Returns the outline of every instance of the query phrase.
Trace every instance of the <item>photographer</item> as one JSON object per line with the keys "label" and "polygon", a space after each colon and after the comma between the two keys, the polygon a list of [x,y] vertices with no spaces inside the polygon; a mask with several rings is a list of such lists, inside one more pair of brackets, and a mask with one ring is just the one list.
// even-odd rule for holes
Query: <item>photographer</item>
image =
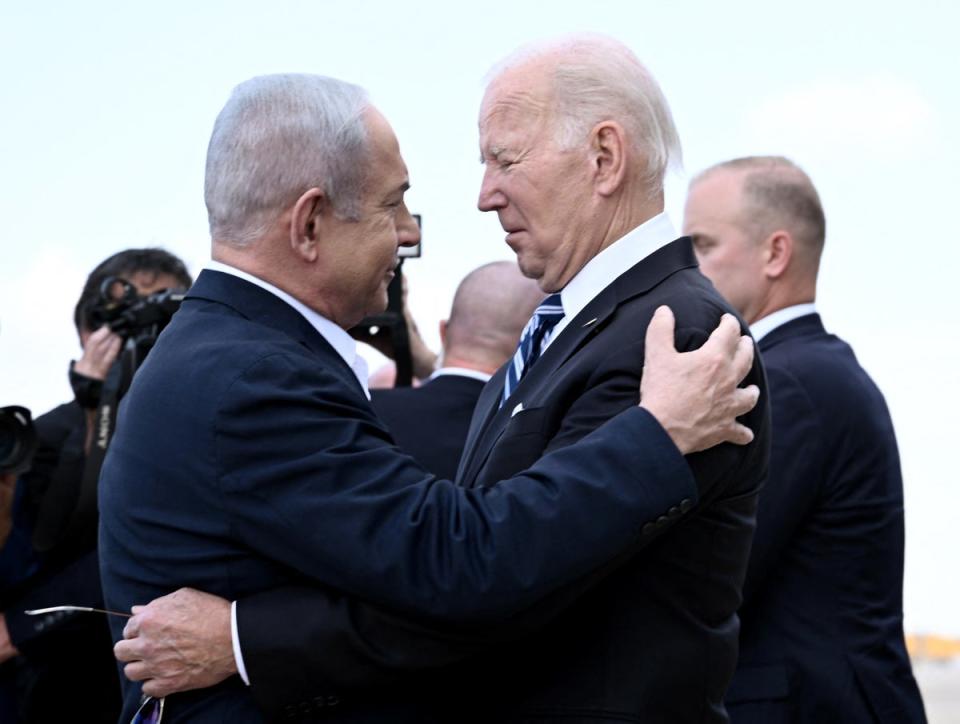
{"label": "photographer", "polygon": [[187,289],[193,281],[180,259],[161,249],[129,249],[109,257],[90,273],[73,313],[83,352],[70,366],[69,375],[75,398],[36,419],[37,447],[31,470],[20,477],[18,488],[33,529],[33,544],[39,559],[39,569],[28,580],[5,592],[0,600],[0,666],[0,678],[16,680],[21,722],[75,720],[80,704],[84,721],[114,723],[119,715],[119,690],[107,624],[100,615],[55,613],[37,617],[25,616],[23,610],[65,604],[102,607],[96,546],[97,536],[96,483],[98,464],[108,440],[102,433],[133,372],[176,306],[160,290]]}

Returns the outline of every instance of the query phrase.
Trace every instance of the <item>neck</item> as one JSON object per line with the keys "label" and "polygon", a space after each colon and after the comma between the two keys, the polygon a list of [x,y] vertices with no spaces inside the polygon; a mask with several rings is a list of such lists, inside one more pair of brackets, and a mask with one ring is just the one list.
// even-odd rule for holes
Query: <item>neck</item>
{"label": "neck", "polygon": [[664,208],[664,197],[662,191],[651,197],[646,189],[628,189],[614,202],[613,211],[602,241],[597,253],[608,247],[634,229],[663,212]]}
{"label": "neck", "polygon": [[455,352],[450,352],[445,350],[440,361],[440,367],[455,367],[472,370],[491,375],[496,372],[500,365],[495,365],[484,359],[480,359],[475,355],[468,358],[461,355]]}
{"label": "neck", "polygon": [[815,281],[812,286],[786,288],[774,286],[766,296],[758,301],[754,309],[743,310],[743,315],[748,324],[752,324],[782,309],[800,304],[811,303],[815,302]]}

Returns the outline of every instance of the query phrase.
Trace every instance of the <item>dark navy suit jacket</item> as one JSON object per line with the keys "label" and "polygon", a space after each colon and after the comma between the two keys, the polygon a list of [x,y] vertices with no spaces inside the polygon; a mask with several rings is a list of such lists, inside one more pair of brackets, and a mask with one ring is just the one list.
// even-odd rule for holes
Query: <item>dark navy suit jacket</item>
{"label": "dark navy suit jacket", "polygon": [[[102,582],[107,606],[118,611],[189,585],[233,600],[285,584],[309,582],[412,615],[427,615],[440,622],[491,622],[523,609],[638,544],[643,524],[684,499],[696,503],[699,490],[684,459],[652,415],[635,406],[572,448],[560,450],[495,487],[467,489],[433,477],[400,451],[373,412],[352,370],[304,317],[271,293],[232,275],[204,270],[139,371],[122,403],[116,432],[103,465],[99,489]],[[244,722],[264,719],[238,676],[215,687],[168,697],[164,721]],[[125,682],[125,718],[137,704],[140,686]],[[322,694],[302,705],[324,711],[337,701]],[[114,620],[113,635],[120,638],[124,621]],[[298,632],[300,620],[284,622]]]}
{"label": "dark navy suit jacket", "polygon": [[904,537],[903,490],[896,438],[884,399],[847,344],[824,330],[819,315],[811,314],[777,327],[759,342],[770,385],[773,428],[773,442],[769,480],[761,495],[758,523],[745,589],[739,665],[726,701],[734,724],[821,723],[825,722],[910,724],[925,721],[923,707],[905,649],[902,626],[902,589]]}
{"label": "dark navy suit jacket", "polygon": [[[565,724],[726,722],[722,698],[735,666],[741,587],[746,570],[759,489],[767,465],[769,419],[764,392],[759,406],[745,418],[757,438],[748,446],[723,445],[687,458],[702,492],[699,504],[680,498],[666,511],[643,524],[641,540],[610,565],[561,589],[528,610],[481,629],[438,629],[423,618],[401,618],[307,589],[264,592],[239,602],[240,637],[256,697],[266,711],[297,718],[297,702],[308,702],[326,687],[351,693],[353,704],[329,721],[425,724],[560,722]],[[687,350],[699,347],[730,307],[699,271],[689,238],[665,246],[630,269],[599,293],[550,345],[501,408],[504,369],[489,382],[477,404],[457,482],[473,491],[496,491],[498,481],[559,450],[575,450],[575,443],[618,413],[637,404],[647,324],[658,305],[669,304],[677,320],[676,347]],[[566,533],[553,542],[558,555],[581,542]],[[766,388],[759,356],[747,380]],[[583,460],[591,477],[601,475],[600,459]],[[608,520],[597,515],[593,524],[602,535]],[[291,618],[305,622],[296,630],[287,626]]]}
{"label": "dark navy suit jacket", "polygon": [[452,372],[431,379],[418,387],[395,388],[371,391],[374,410],[390,431],[400,448],[414,457],[428,470],[439,477],[450,479],[455,477],[476,402],[485,384],[476,378]]}

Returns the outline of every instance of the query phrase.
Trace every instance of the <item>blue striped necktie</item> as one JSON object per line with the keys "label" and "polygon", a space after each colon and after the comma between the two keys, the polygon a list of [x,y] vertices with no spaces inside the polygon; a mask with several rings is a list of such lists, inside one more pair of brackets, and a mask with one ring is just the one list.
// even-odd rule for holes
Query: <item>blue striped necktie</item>
{"label": "blue striped necktie", "polygon": [[546,336],[564,316],[560,293],[556,293],[547,297],[537,308],[523,331],[516,351],[507,369],[504,386],[504,393],[500,405],[502,407],[526,372],[540,356]]}

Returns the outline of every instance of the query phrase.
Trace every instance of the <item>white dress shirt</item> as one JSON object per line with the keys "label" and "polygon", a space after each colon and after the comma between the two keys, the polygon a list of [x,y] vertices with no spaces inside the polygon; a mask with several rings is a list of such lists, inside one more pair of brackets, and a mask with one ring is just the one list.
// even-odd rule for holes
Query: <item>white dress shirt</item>
{"label": "white dress shirt", "polygon": [[630,231],[591,259],[568,283],[560,293],[565,316],[555,326],[541,349],[545,350],[582,309],[617,278],[640,261],[664,246],[677,239],[678,235],[668,215],[664,212],[657,215]]}
{"label": "white dress shirt", "polygon": [[435,379],[438,377],[450,375],[467,377],[475,379],[485,383],[490,380],[492,375],[472,369],[452,366],[450,367],[441,367],[431,374],[427,381]]}
{"label": "white dress shirt", "polygon": [[816,313],[815,303],[806,303],[782,308],[754,322],[750,327],[751,334],[757,342],[778,327],[800,317]]}

